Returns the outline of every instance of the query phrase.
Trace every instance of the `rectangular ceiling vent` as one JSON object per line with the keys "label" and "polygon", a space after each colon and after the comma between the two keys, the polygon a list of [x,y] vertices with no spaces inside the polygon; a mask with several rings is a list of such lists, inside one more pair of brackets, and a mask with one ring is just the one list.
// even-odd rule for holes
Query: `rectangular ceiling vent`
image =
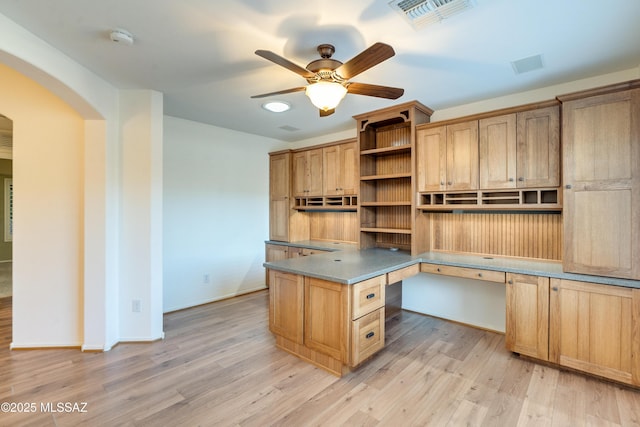
{"label": "rectangular ceiling vent", "polygon": [[451,16],[464,11],[474,6],[474,0],[392,0],[389,4],[392,8],[402,15],[415,29],[420,29],[431,24],[437,23]]}

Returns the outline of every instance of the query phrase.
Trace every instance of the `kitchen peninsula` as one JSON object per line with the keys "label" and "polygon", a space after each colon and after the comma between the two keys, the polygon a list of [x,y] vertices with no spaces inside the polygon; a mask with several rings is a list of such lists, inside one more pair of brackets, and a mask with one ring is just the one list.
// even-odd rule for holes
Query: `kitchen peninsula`
{"label": "kitchen peninsula", "polygon": [[[469,283],[503,285],[506,308],[505,343],[509,350],[535,359],[640,387],[640,174],[640,79],[630,82],[558,97],[554,100],[430,124],[431,110],[415,102],[357,116],[358,141],[343,141],[309,149],[274,153],[271,157],[271,232],[265,265],[270,289],[270,329],[276,337],[276,345],[337,375],[342,375],[384,348],[388,294],[401,295],[401,281],[420,276],[425,284],[439,276],[465,279]],[[327,170],[339,171],[340,183],[324,189],[320,183]],[[290,190],[304,180],[296,194]],[[361,155],[353,156],[354,145]]]}

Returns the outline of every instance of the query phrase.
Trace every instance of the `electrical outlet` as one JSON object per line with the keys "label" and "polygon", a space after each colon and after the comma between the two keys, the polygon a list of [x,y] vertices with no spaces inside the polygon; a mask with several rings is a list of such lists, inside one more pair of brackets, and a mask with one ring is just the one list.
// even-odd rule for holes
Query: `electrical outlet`
{"label": "electrical outlet", "polygon": [[132,301],[132,312],[138,313],[141,312],[141,302],[139,299],[135,299],[133,300]]}
{"label": "electrical outlet", "polygon": [[205,284],[209,284],[210,282],[210,275],[207,273],[206,272],[203,276],[203,283]]}

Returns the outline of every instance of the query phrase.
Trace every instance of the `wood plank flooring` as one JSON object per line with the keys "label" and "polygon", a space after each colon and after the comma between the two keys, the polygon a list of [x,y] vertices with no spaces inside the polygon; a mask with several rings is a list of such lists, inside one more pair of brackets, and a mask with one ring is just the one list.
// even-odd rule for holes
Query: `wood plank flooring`
{"label": "wood plank flooring", "polygon": [[[504,336],[409,312],[400,312],[387,321],[387,347],[362,367],[340,379],[275,348],[273,338],[268,331],[268,293],[256,293],[165,315],[166,340],[149,344],[120,344],[107,353],[83,353],[75,349],[63,350],[10,351],[10,298],[0,300],[0,402],[36,403],[36,413],[0,413],[0,426],[197,426],[463,426],[585,426],[589,425],[618,426],[640,425],[640,392],[596,379],[540,365],[519,358],[504,350]],[[86,413],[43,412],[41,403],[86,402]]]}

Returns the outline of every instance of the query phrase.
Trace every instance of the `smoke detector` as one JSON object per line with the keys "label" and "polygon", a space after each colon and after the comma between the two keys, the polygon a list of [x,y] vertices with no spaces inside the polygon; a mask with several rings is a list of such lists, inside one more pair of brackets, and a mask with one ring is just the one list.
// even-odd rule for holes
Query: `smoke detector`
{"label": "smoke detector", "polygon": [[115,42],[127,45],[132,45],[134,41],[133,35],[129,32],[123,29],[117,28],[110,33],[110,39]]}
{"label": "smoke detector", "polygon": [[395,10],[417,30],[431,24],[437,23],[451,16],[471,8],[475,5],[475,0],[392,0],[388,5]]}

